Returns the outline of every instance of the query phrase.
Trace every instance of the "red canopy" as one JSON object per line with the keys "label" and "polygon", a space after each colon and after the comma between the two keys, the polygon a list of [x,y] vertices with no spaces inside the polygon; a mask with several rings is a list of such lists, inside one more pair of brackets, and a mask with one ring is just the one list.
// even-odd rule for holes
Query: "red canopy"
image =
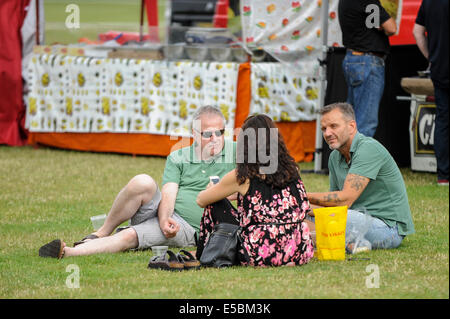
{"label": "red canopy", "polygon": [[422,0],[403,0],[402,15],[400,25],[399,34],[390,38],[391,45],[416,45],[416,43],[412,33],[413,28],[418,11],[421,4]]}
{"label": "red canopy", "polygon": [[24,127],[25,115],[25,108],[22,97],[22,70],[21,66],[22,60],[22,51],[21,28],[26,15],[25,9],[31,0],[2,0],[0,3],[0,104],[0,144],[14,145],[24,145],[26,141],[26,135]]}

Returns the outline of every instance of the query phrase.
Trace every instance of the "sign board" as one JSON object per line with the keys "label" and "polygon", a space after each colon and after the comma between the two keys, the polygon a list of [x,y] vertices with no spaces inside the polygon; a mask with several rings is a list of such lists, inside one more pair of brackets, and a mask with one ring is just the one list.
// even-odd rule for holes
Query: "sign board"
{"label": "sign board", "polygon": [[421,99],[413,95],[413,99],[411,103],[410,132],[411,165],[411,169],[417,171],[436,172],[437,168],[434,147],[434,136],[435,124],[436,108],[434,103],[423,102]]}

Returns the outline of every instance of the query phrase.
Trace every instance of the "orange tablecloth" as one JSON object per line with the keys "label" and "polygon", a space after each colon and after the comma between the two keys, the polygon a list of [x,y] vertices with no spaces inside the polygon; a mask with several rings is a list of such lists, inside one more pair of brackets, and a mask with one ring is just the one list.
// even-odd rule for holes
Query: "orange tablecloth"
{"label": "orange tablecloth", "polygon": [[[28,139],[28,143],[32,145],[44,145],[66,149],[85,151],[104,152],[123,153],[139,155],[146,155],[167,156],[175,145],[181,140],[171,140],[169,136],[165,135],[130,133],[44,133],[30,132]],[[279,129],[291,154],[297,162],[308,162],[313,160],[313,156],[315,149],[315,134],[316,124],[314,120],[309,122],[276,122]],[[237,91],[237,103],[235,121],[235,128],[241,127],[242,123],[249,114],[249,110],[251,98],[250,67],[249,63],[240,64]]]}

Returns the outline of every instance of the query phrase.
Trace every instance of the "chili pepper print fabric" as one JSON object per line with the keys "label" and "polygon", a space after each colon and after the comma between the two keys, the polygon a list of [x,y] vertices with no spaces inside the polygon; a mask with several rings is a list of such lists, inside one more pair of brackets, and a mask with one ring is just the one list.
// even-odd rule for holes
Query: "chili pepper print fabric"
{"label": "chili pepper print fabric", "polygon": [[[263,2],[255,0],[242,0],[242,18],[243,38],[247,47],[252,48],[262,48],[280,61],[294,63],[300,60],[314,60],[320,55],[322,46],[322,6],[323,0],[296,0],[292,1],[280,0],[271,0],[267,2]],[[328,46],[341,46],[342,40],[337,14],[338,0],[329,0],[328,25]]]}

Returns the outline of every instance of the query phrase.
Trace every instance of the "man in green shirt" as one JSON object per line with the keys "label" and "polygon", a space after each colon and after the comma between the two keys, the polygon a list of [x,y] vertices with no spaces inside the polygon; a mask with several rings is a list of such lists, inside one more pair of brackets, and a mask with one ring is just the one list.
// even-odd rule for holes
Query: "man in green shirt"
{"label": "man in green shirt", "polygon": [[414,227],[412,219],[405,185],[401,174],[394,160],[387,150],[377,140],[365,136],[357,131],[354,113],[352,106],[346,103],[336,103],[324,107],[321,111],[322,118],[320,123],[324,138],[332,150],[329,158],[330,184],[330,192],[322,193],[308,193],[308,198],[312,204],[323,206],[348,206],[346,233],[346,243],[347,251],[354,252],[375,249],[397,248],[405,236],[414,233]]}
{"label": "man in green shirt", "polygon": [[[194,144],[189,147],[183,148],[170,154],[167,159],[162,182],[163,188],[178,188],[174,211],[198,232],[203,211],[196,203],[196,199],[199,191],[205,189],[210,180],[208,176],[217,176],[221,178],[227,173],[236,168],[235,159],[235,151],[236,153],[235,143],[230,141],[225,141],[224,146],[218,155],[208,160],[201,160],[197,152]],[[162,229],[164,229],[164,223],[161,223]],[[175,193],[174,189],[169,193]]]}
{"label": "man in green shirt", "polygon": [[[144,249],[152,246],[163,245],[180,247],[196,245],[196,232],[198,232],[203,211],[196,203],[197,194],[206,188],[210,180],[210,176],[217,176],[221,178],[235,167],[236,154],[235,143],[224,139],[225,127],[225,119],[222,113],[217,108],[210,106],[204,106],[198,110],[194,116],[193,127],[194,144],[175,151],[168,156],[163,176],[163,185],[161,191],[152,177],[144,174],[134,176],[118,194],[102,227],[75,244],[74,247],[68,247],[60,240],[56,240],[41,247],[39,251],[40,256],[61,258],[67,256],[89,255],[108,252],[113,253],[135,248]],[[131,226],[111,235],[120,224],[131,219]]]}

